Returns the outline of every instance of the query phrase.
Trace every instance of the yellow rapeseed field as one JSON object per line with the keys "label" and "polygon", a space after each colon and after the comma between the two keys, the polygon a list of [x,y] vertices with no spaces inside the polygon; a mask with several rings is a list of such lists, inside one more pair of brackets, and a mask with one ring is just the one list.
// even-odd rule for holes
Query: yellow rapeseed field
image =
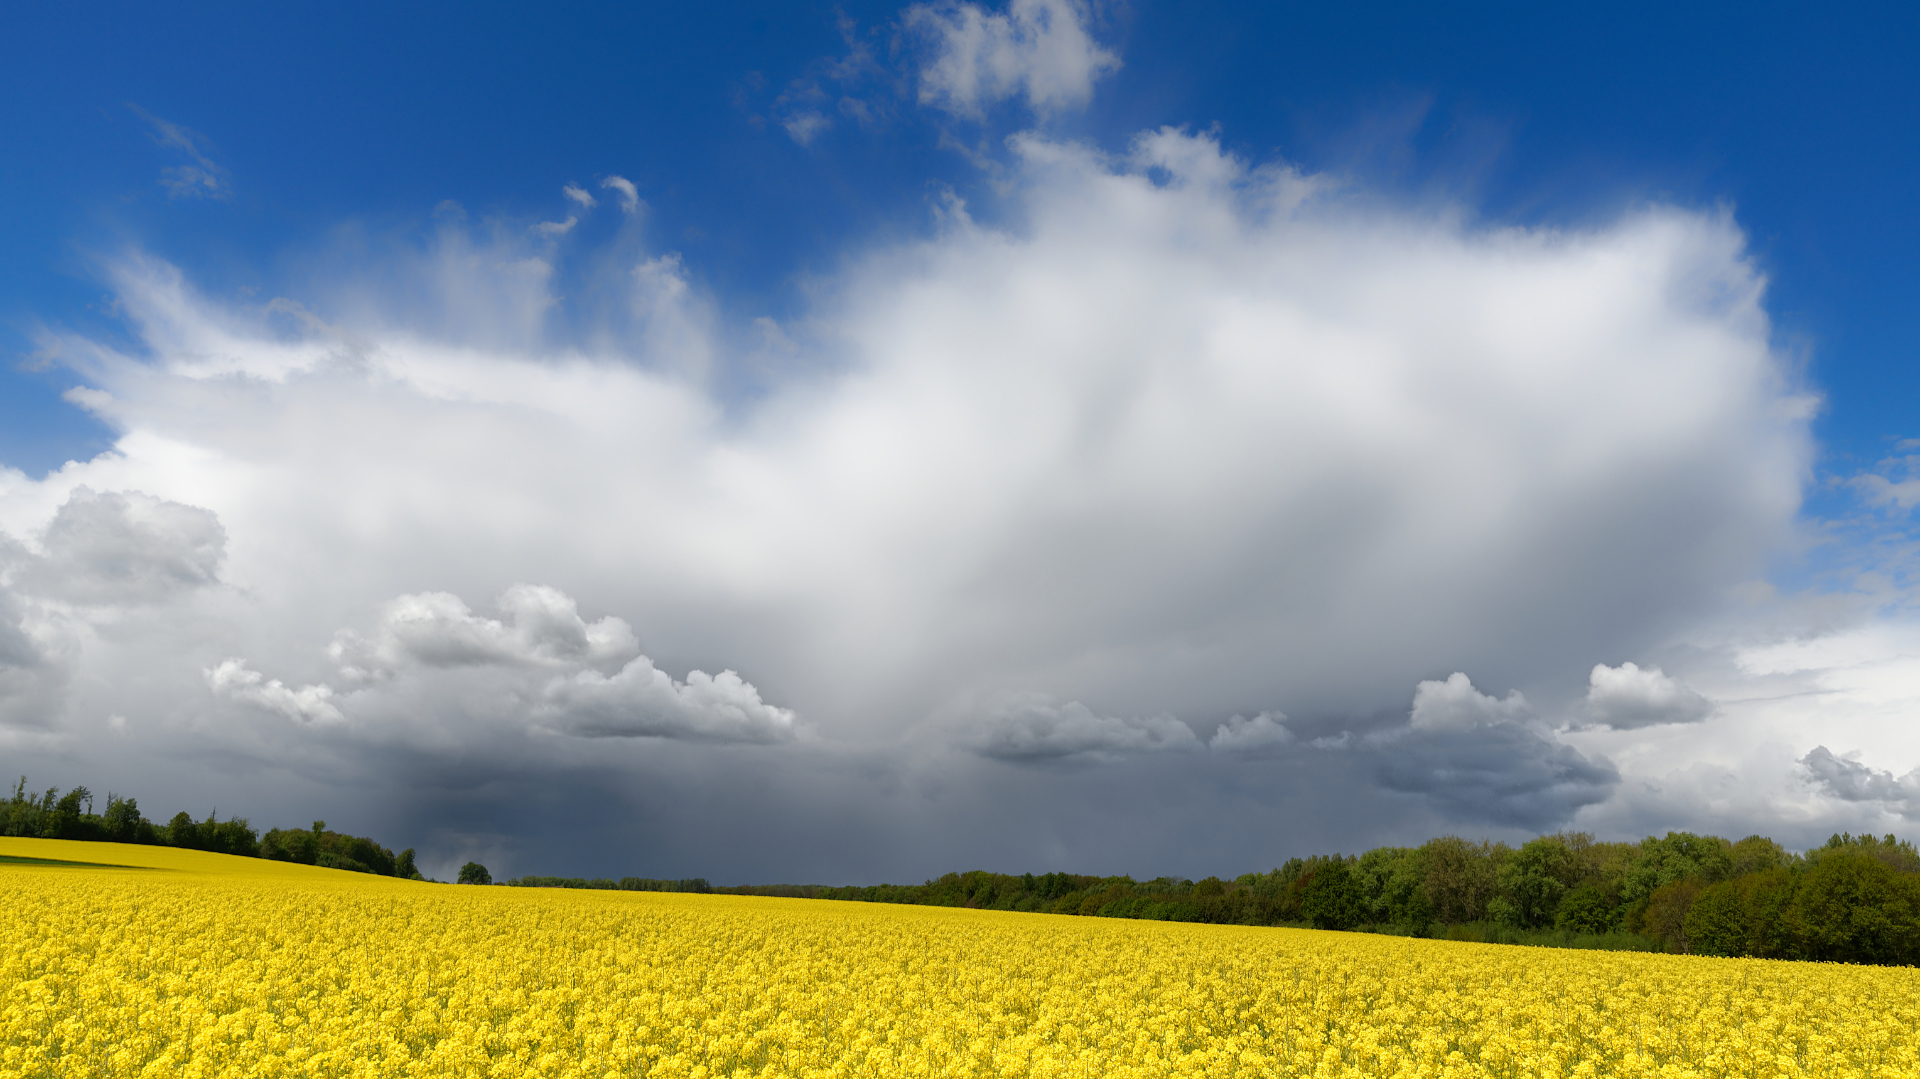
{"label": "yellow rapeseed field", "polygon": [[1920,971],[1522,948],[1331,933],[740,897],[507,889],[425,884],[160,848],[0,838],[0,855],[139,865],[125,870],[1,864],[0,1076],[1069,1076],[1108,1079],[1184,1076],[1920,1076]]}

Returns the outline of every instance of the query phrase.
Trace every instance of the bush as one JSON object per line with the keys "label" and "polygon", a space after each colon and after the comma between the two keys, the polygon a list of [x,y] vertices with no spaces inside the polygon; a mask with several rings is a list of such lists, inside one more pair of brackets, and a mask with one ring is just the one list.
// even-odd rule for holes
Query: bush
{"label": "bush", "polygon": [[459,871],[457,881],[460,884],[490,885],[493,881],[486,867],[476,862],[469,861],[462,866]]}

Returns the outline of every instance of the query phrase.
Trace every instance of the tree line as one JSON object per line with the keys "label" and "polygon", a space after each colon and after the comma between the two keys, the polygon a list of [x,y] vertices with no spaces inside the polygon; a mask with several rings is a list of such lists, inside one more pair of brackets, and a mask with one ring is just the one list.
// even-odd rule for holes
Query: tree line
{"label": "tree line", "polygon": [[161,845],[233,855],[270,859],[408,879],[425,879],[416,866],[413,848],[395,853],[371,839],[327,830],[324,821],[316,821],[307,829],[271,829],[261,836],[245,818],[235,817],[222,821],[211,811],[205,820],[197,820],[183,810],[161,826],[143,816],[135,799],[109,793],[103,812],[94,813],[94,796],[88,788],[79,785],[63,794],[51,787],[41,794],[29,794],[22,776],[10,801],[0,804],[0,835],[26,837]]}
{"label": "tree line", "polygon": [[[1893,836],[1839,834],[1801,854],[1757,834],[1737,841],[1677,831],[1635,842],[1598,842],[1588,833],[1560,831],[1517,846],[1446,835],[1421,845],[1292,859],[1267,873],[1247,873],[1231,880],[1044,874],[951,873],[919,885],[829,886],[713,886],[705,879],[519,877],[508,886],[779,896],[1041,912],[1080,916],[1351,930],[1461,940],[1920,966],[1920,850]],[[28,794],[23,776],[10,800],[0,804],[0,835],[164,845],[421,880],[412,848],[395,853],[371,839],[332,832],[319,820],[306,829],[272,829],[261,835],[243,818],[197,820],[183,810],[161,826],[142,816],[134,798],[109,794],[100,814],[87,787]],[[485,867],[471,861],[460,869],[459,883],[493,884]]]}
{"label": "tree line", "polygon": [[1100,917],[1341,929],[1461,940],[1902,965],[1920,964],[1920,851],[1895,837],[1836,835],[1822,846],[1798,855],[1761,836],[1736,841],[1678,831],[1637,843],[1597,842],[1587,833],[1565,832],[1538,837],[1519,846],[1447,836],[1416,847],[1382,847],[1354,856],[1334,855],[1292,859],[1268,873],[1200,880],[1042,874],[953,873],[917,886],[715,889],[842,900],[970,907]]}

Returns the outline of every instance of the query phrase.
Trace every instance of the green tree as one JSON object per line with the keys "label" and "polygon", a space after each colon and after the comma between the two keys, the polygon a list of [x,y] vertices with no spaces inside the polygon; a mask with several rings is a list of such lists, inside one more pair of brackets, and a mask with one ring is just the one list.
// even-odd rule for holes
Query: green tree
{"label": "green tree", "polygon": [[1542,836],[1523,845],[1500,864],[1496,876],[1504,921],[1523,927],[1534,928],[1550,924],[1562,897],[1580,877],[1580,866],[1575,854],[1562,836]]}
{"label": "green tree", "polygon": [[1790,916],[1792,929],[1807,959],[1861,963],[1920,964],[1920,877],[1900,872],[1866,851],[1829,851],[1805,872],[1794,893]]}
{"label": "green tree", "polygon": [[1645,932],[1664,941],[1670,950],[1685,953],[1693,950],[1686,929],[1688,915],[1694,902],[1708,885],[1700,876],[1688,876],[1675,880],[1656,889],[1648,899],[1642,913],[1642,925]]}
{"label": "green tree", "polygon": [[[1704,885],[1728,878],[1732,871],[1731,845],[1724,839],[1684,832],[1669,832],[1662,838],[1647,837],[1643,840],[1631,866],[1627,868],[1621,883],[1622,904],[1628,913],[1628,928],[1639,928],[1653,893],[1663,887],[1685,880],[1695,880]],[[1677,922],[1672,928],[1676,934],[1683,932]]]}
{"label": "green tree", "polygon": [[1751,835],[1733,844],[1729,850],[1730,862],[1728,877],[1738,877],[1758,872],[1789,867],[1795,863],[1796,858],[1777,842],[1758,835]]}
{"label": "green tree", "polygon": [[198,825],[188,813],[181,811],[170,820],[166,830],[166,840],[169,845],[182,848],[199,849],[201,843]]}
{"label": "green tree", "polygon": [[1452,924],[1484,920],[1488,915],[1488,905],[1497,893],[1498,867],[1512,851],[1504,845],[1485,842],[1473,843],[1456,836],[1447,836],[1430,841],[1421,848],[1427,872],[1421,886],[1436,921]]}
{"label": "green tree", "polygon": [[1868,855],[1897,871],[1905,873],[1920,873],[1920,853],[1911,842],[1897,840],[1892,834],[1879,838],[1869,835],[1855,836],[1845,833],[1832,836],[1822,847],[1807,852],[1807,862],[1815,864],[1827,857],[1850,852]]}
{"label": "green tree", "polygon": [[1793,958],[1797,953],[1785,915],[1794,890],[1794,874],[1782,866],[1756,871],[1708,886],[1695,898],[1682,922],[1690,951],[1706,955]]}
{"label": "green tree", "polygon": [[146,834],[152,827],[141,817],[136,801],[131,798],[122,798],[109,794],[107,809],[102,818],[103,826],[108,840],[113,842],[130,843],[150,841]]}
{"label": "green tree", "polygon": [[486,867],[476,862],[469,861],[462,866],[458,872],[457,883],[464,884],[490,885],[493,881]]}
{"label": "green tree", "polygon": [[1366,914],[1365,897],[1347,862],[1337,857],[1323,864],[1305,884],[1301,899],[1302,913],[1315,928],[1340,930],[1349,929],[1361,922]]}
{"label": "green tree", "polygon": [[1570,889],[1561,900],[1554,917],[1554,928],[1585,934],[1600,934],[1610,932],[1618,928],[1619,912],[1602,888],[1593,882],[1585,882]]}

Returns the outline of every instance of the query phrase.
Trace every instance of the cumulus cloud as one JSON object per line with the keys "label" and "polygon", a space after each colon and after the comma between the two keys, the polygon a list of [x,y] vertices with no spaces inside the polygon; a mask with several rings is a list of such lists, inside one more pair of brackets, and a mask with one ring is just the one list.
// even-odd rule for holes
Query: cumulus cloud
{"label": "cumulus cloud", "polygon": [[305,722],[358,720],[387,726],[383,734],[406,737],[405,726],[450,722],[473,729],[492,718],[522,730],[540,728],[582,737],[666,738],[705,742],[779,742],[793,739],[800,730],[794,711],[763,702],[757,688],[729,669],[715,676],[693,669],[684,683],[673,680],[643,654],[628,622],[613,616],[586,622],[572,597],[552,587],[517,584],[498,597],[499,619],[476,615],[458,596],[448,593],[405,594],[383,605],[370,632],[338,631],[328,653],[348,691],[339,694],[328,683],[291,688],[250,668],[242,659],[228,659],[205,673],[213,693]]}
{"label": "cumulus cloud", "polygon": [[1201,747],[1191,728],[1172,716],[1116,717],[1098,715],[1079,701],[1060,702],[1043,694],[1023,692],[994,703],[969,734],[965,744],[984,756],[1009,760],[1109,759],[1125,754],[1196,750]]}
{"label": "cumulus cloud", "polygon": [[919,72],[919,101],[962,116],[979,116],[987,105],[1021,96],[1035,112],[1046,113],[1084,106],[1091,98],[1095,81],[1120,67],[1119,57],[1099,45],[1087,31],[1088,8],[1072,0],[1012,0],[1004,13],[992,12],[974,3],[915,4],[902,14],[902,27],[931,44],[932,55]]}
{"label": "cumulus cloud", "polygon": [[[859,790],[862,809],[912,804],[905,733],[993,700],[954,768],[1027,775],[977,758],[1125,759],[1123,767],[1074,769],[1077,797],[1098,800],[1097,774],[1286,776],[1291,795],[1363,806],[1370,821],[1415,795],[1432,820],[1539,822],[1607,794],[1612,767],[1540,728],[1528,703],[1578,698],[1554,673],[1634,654],[1721,605],[1789,537],[1809,456],[1809,402],[1771,346],[1760,279],[1730,218],[1655,207],[1582,229],[1476,228],[1466,216],[1401,213],[1308,175],[1236,160],[1211,136],[1161,129],[1118,155],[1030,136],[1013,142],[1007,227],[952,207],[920,240],[852,255],[787,323],[782,367],[751,397],[724,392],[742,361],[685,261],[663,251],[582,253],[442,222],[424,250],[297,299],[324,320],[208,299],[165,262],[132,254],[114,264],[113,285],[136,349],[74,332],[45,339],[97,392],[86,400],[119,433],[114,451],[35,481],[11,472],[0,486],[0,529],[39,537],[80,486],[205,508],[226,535],[224,560],[199,561],[186,516],[152,533],[168,552],[123,579],[166,584],[217,570],[223,600],[190,628],[126,626],[112,642],[87,640],[60,714],[128,718],[128,753],[192,722],[286,739],[249,750],[274,767],[318,769],[286,748],[427,729],[474,773],[580,752],[610,771],[670,757],[695,783],[756,754],[701,747],[701,739],[772,740],[803,719],[820,733],[775,755],[841,752],[864,763],[793,779],[782,806],[742,793],[736,831]],[[473,612],[460,600],[539,580],[631,623],[519,607]],[[241,723],[287,695],[326,685],[343,723]],[[615,300],[595,333],[563,333],[561,283],[586,278]],[[1299,741],[1250,767],[1226,757],[1290,728]],[[1490,698],[1461,677],[1406,692],[1435,671],[1466,671],[1516,693]],[[1235,716],[1201,754],[1182,717]],[[220,707],[208,710],[205,676],[233,656]],[[1313,746],[1340,723],[1356,729],[1340,755]],[[1381,740],[1352,717],[1409,716]],[[599,277],[561,262],[585,254],[619,264]]]}
{"label": "cumulus cloud", "polygon": [[294,688],[250,668],[241,659],[231,658],[204,672],[208,687],[213,693],[251,704],[303,723],[340,723],[345,718],[333,702],[334,692],[328,685],[308,685]]}
{"label": "cumulus cloud", "polygon": [[597,205],[597,201],[592,194],[577,184],[569,183],[563,186],[563,195],[578,204],[584,209],[592,209]]}
{"label": "cumulus cloud", "polygon": [[1214,733],[1207,745],[1215,751],[1249,755],[1273,751],[1291,745],[1294,740],[1292,732],[1285,726],[1286,715],[1276,712],[1261,712],[1250,718],[1238,715],[1232,716]]}
{"label": "cumulus cloud", "polygon": [[37,594],[82,603],[105,604],[158,603],[217,583],[226,551],[227,535],[215,514],[203,508],[157,498],[135,491],[99,493],[82,484],[75,488],[40,535],[46,554],[28,573],[28,587]]}
{"label": "cumulus cloud", "polygon": [[590,668],[612,670],[639,656],[639,645],[628,623],[611,615],[589,624],[579,616],[576,600],[555,588],[519,584],[508,589],[496,602],[505,618],[491,619],[475,615],[459,597],[448,593],[420,593],[401,596],[383,605],[374,629],[365,636],[341,629],[328,652],[347,679],[358,682],[390,677],[411,666],[444,667],[496,665],[541,668]]}
{"label": "cumulus cloud", "polygon": [[1888,770],[1877,770],[1857,760],[1836,756],[1822,744],[1814,748],[1800,761],[1816,787],[1835,798],[1854,803],[1876,803],[1885,811],[1911,820],[1920,819],[1920,768],[1898,777]]}
{"label": "cumulus cloud", "polygon": [[1585,701],[1585,714],[1575,725],[1587,724],[1626,730],[1665,724],[1699,723],[1712,715],[1715,709],[1713,702],[1669,677],[1658,667],[1641,668],[1630,661],[1616,668],[1597,663],[1590,674],[1590,686]]}
{"label": "cumulus cloud", "polygon": [[797,733],[795,713],[763,702],[757,689],[729,669],[714,677],[695,669],[684,683],[676,682],[641,655],[610,677],[589,669],[548,684],[537,716],[561,730],[586,737],[656,737],[718,742],[778,742],[792,739]]}
{"label": "cumulus cloud", "polygon": [[1444,681],[1426,679],[1417,686],[1407,729],[1382,731],[1364,742],[1366,750],[1379,755],[1379,780],[1386,789],[1425,797],[1454,819],[1544,831],[1565,823],[1582,808],[1605,800],[1619,780],[1618,770],[1607,759],[1591,759],[1538,727],[1531,706],[1517,690],[1500,699],[1477,691],[1466,674],[1457,672]]}
{"label": "cumulus cloud", "polygon": [[1534,718],[1533,710],[1520,692],[1512,689],[1503,700],[1478,692],[1465,673],[1456,672],[1443,681],[1427,680],[1418,683],[1409,722],[1415,730],[1433,731],[1469,730],[1493,724],[1526,722]]}

